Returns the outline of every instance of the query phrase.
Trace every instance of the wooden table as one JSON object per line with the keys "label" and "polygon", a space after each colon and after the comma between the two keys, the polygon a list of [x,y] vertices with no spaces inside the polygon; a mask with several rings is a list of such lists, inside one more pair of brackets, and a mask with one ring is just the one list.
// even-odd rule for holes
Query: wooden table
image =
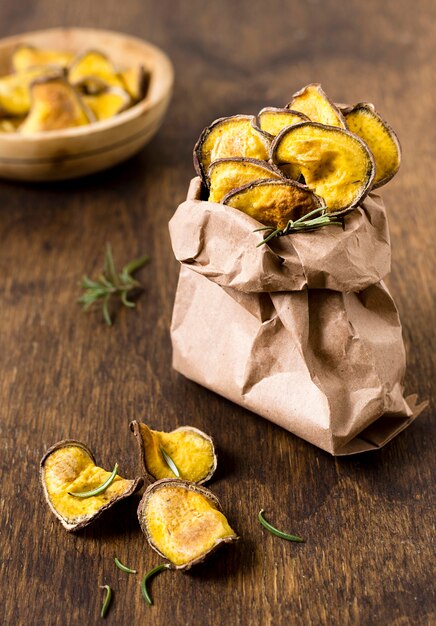
{"label": "wooden table", "polygon": [[[89,25],[121,30],[144,37],[164,48],[173,59],[177,78],[173,103],[162,131],[141,154],[117,168],[85,180],[38,186],[0,182],[1,497],[1,529],[2,623],[10,625],[97,624],[103,594],[97,585],[109,583],[115,591],[108,624],[186,625],[237,624],[421,625],[435,623],[431,542],[431,472],[435,454],[430,438],[431,409],[382,451],[339,460],[185,379],[172,371],[169,326],[178,270],[170,245],[166,223],[185,194],[192,172],[191,149],[201,129],[216,117],[240,112],[253,113],[266,105],[284,105],[294,90],[318,80],[336,101],[373,100],[401,137],[405,157],[400,174],[382,191],[389,208],[394,265],[388,282],[401,313],[408,356],[406,391],[429,399],[434,381],[434,200],[434,80],[430,71],[435,52],[433,2],[319,0],[288,2],[120,1],[59,3],[4,0],[0,6],[1,36],[54,25]],[[214,435],[219,448],[219,470],[211,485],[242,538],[188,574],[164,573],[151,586],[156,605],[149,609],[140,596],[139,578],[117,571],[112,562],[114,555],[142,572],[162,561],[148,546],[136,522],[137,496],[118,506],[87,530],[76,535],[65,532],[43,501],[38,475],[39,460],[47,446],[69,436],[87,442],[105,468],[118,461],[125,475],[136,475],[136,452],[127,423],[141,417],[158,430],[188,423]],[[118,263],[148,252],[153,262],[139,274],[145,288],[134,312],[120,310],[113,328],[106,327],[98,311],[84,316],[75,302],[80,276],[100,270],[106,241],[111,241]],[[265,533],[255,518],[263,506],[275,524],[306,537],[305,545],[290,544]]]}

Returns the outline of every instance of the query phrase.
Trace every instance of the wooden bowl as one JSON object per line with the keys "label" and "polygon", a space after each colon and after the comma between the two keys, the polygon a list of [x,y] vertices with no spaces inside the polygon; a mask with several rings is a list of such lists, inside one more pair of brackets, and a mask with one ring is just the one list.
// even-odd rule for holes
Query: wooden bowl
{"label": "wooden bowl", "polygon": [[173,67],[167,56],[156,47],[139,39],[114,32],[83,28],[58,28],[28,33],[0,40],[0,76],[11,72],[11,59],[14,48],[21,43],[28,43],[43,48],[66,50],[76,53],[91,49],[99,49],[106,53],[117,66],[126,67],[142,64],[151,71],[151,80],[148,93],[145,99],[132,107],[110,119],[75,128],[43,132],[22,136],[18,133],[0,133],[0,177],[31,181],[50,181],[78,177],[99,171],[112,166],[130,157],[144,146],[160,127],[171,97],[173,81]]}

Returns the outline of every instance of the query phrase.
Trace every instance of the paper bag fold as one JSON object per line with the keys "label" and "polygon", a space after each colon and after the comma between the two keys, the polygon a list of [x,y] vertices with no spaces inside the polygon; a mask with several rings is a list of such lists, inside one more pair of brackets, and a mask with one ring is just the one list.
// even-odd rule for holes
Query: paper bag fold
{"label": "paper bag fold", "polygon": [[268,245],[256,246],[264,237],[263,233],[253,231],[263,225],[235,208],[201,200],[201,182],[198,177],[191,181],[187,199],[178,208],[169,225],[174,254],[180,262],[220,285],[248,293],[255,292],[299,291],[305,288],[344,291],[360,291],[384,278],[390,272],[390,242],[385,208],[381,197],[372,193],[360,206],[344,217],[344,227],[332,225],[313,232],[297,233],[287,237],[276,238]]}

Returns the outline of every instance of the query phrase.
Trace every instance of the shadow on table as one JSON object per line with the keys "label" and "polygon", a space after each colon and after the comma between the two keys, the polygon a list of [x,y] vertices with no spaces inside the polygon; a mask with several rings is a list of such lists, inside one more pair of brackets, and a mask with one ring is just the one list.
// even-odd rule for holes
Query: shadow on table
{"label": "shadow on table", "polygon": [[106,511],[90,525],[82,530],[77,532],[77,536],[87,539],[94,540],[103,538],[107,540],[114,539],[118,537],[124,537],[131,534],[136,534],[141,535],[141,531],[138,520],[137,514],[137,510],[141,497],[138,493],[116,504],[111,508]]}

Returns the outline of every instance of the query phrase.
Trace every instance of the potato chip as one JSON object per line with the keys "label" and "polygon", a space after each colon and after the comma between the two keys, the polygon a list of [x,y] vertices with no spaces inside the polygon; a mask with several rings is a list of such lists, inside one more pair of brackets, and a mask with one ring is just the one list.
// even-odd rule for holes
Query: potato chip
{"label": "potato chip", "polygon": [[65,440],[56,444],[49,449],[41,460],[41,477],[45,498],[51,510],[68,531],[78,530],[89,524],[117,502],[129,496],[139,489],[142,484],[142,479],[127,480],[118,475],[105,490],[95,495],[84,498],[69,494],[81,493],[96,489],[110,477],[111,473],[97,466],[92,452],[83,444],[74,440]]}
{"label": "potato chip", "polygon": [[236,541],[237,536],[222,513],[218,499],[208,490],[190,482],[176,479],[164,479],[151,484],[146,491],[138,508],[138,517],[140,525],[151,547],[160,555],[170,561],[174,569],[187,569],[202,561],[222,544]]}
{"label": "potato chip", "polygon": [[301,112],[295,111],[285,108],[280,108],[268,107],[261,110],[258,114],[258,120],[260,129],[272,136],[276,136],[284,128],[288,126],[294,125],[303,121],[309,121],[309,118]]}
{"label": "potato chip", "polygon": [[68,79],[71,84],[84,90],[88,93],[96,93],[106,87],[117,87],[123,89],[124,85],[123,81],[118,75],[115,67],[106,54],[97,50],[89,50],[76,58],[70,66],[68,74]]}
{"label": "potato chip", "polygon": [[342,114],[339,110],[328,98],[318,83],[314,83],[308,85],[293,95],[292,99],[286,108],[303,113],[308,117],[310,121],[320,123],[326,125],[335,126],[346,129],[347,128],[345,120]]}
{"label": "potato chip", "polygon": [[145,70],[144,66],[139,66],[126,69],[118,74],[119,77],[122,81],[126,90],[129,94],[133,102],[137,102],[145,98],[147,93],[151,77],[150,72]]}
{"label": "potato chip", "polygon": [[0,78],[0,115],[11,116],[24,116],[29,112],[31,103],[30,90],[30,86],[32,82],[41,77],[60,77],[61,74],[58,68],[49,66],[38,66],[21,73],[8,75]]}
{"label": "potato chip", "polygon": [[291,180],[258,180],[233,191],[223,198],[222,202],[246,213],[266,226],[283,229],[289,221],[297,219],[318,208],[323,206],[323,201],[318,197],[306,186]]}
{"label": "potato chip", "polygon": [[45,66],[43,65],[55,66],[61,68],[66,68],[72,61],[74,57],[72,53],[65,51],[61,51],[42,49],[26,44],[20,44],[15,50],[12,57],[12,65],[15,72],[20,73],[30,69],[36,66]]}
{"label": "potato chip", "polygon": [[328,212],[338,212],[354,207],[361,201],[371,188],[375,170],[373,157],[367,145],[358,137],[347,130],[311,122],[304,122],[283,130],[275,139],[271,148],[271,157],[276,164],[290,163],[299,167],[304,177],[306,184],[325,200]]}
{"label": "potato chip", "polygon": [[92,112],[94,115],[96,120],[101,121],[113,117],[130,106],[131,98],[127,92],[118,88],[108,88],[104,91],[93,95],[85,95],[81,97],[83,101]]}
{"label": "potato chip", "polygon": [[283,178],[283,174],[276,168],[264,161],[240,157],[220,159],[213,162],[209,168],[208,173],[208,178],[210,182],[210,188],[209,201],[220,203],[224,197],[233,190],[256,180],[263,179],[279,179]]}
{"label": "potato chip", "polygon": [[208,186],[207,172],[211,163],[218,159],[234,157],[244,157],[264,160],[268,159],[270,143],[266,136],[255,127],[255,117],[248,115],[236,115],[231,117],[221,118],[215,121],[208,127],[204,129],[194,148],[194,166],[198,174]]}
{"label": "potato chip", "polygon": [[95,119],[75,90],[65,79],[54,77],[46,79],[40,79],[31,84],[31,109],[28,116],[19,128],[19,133],[28,134],[37,132],[70,128],[88,124]]}
{"label": "potato chip", "polygon": [[[211,478],[217,466],[217,460],[214,445],[211,437],[191,426],[184,426],[170,432],[164,432],[152,430],[145,424],[134,421],[129,425],[135,436],[138,445],[142,472],[151,481],[175,477],[175,470],[180,473],[178,477],[194,483],[202,484]],[[173,470],[168,464],[168,456],[175,466]]]}
{"label": "potato chip", "polygon": [[344,110],[344,114],[349,130],[363,139],[373,154],[375,162],[375,175],[373,188],[380,187],[389,181],[397,172],[400,166],[401,160],[401,149],[399,141],[394,131],[379,115],[372,104],[368,103],[360,103]]}

